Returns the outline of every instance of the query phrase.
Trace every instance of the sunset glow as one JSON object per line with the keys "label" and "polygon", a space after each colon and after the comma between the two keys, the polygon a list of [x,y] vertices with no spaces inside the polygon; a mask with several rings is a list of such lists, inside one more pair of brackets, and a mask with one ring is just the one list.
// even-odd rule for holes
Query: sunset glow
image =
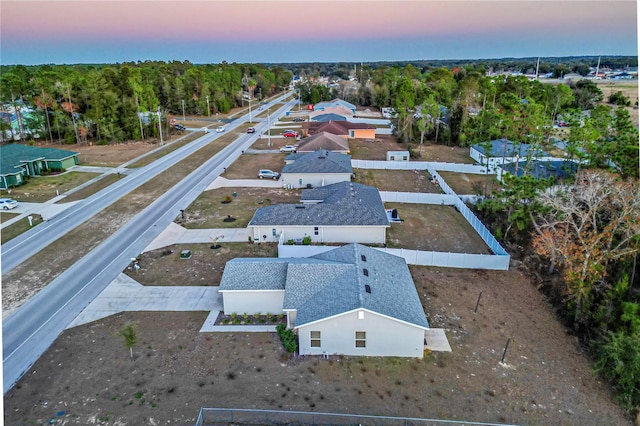
{"label": "sunset glow", "polygon": [[223,60],[242,62],[363,61],[380,60],[467,58],[616,54],[637,55],[637,7],[634,1],[510,1],[344,1],[192,1],[188,2],[144,1],[1,1],[2,63],[48,63],[105,62],[135,60],[189,60],[193,62],[218,62]]}

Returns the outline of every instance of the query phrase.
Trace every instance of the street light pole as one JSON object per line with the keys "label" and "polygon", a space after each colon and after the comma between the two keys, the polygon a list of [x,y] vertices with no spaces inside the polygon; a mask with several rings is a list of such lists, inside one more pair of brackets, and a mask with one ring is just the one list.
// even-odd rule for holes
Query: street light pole
{"label": "street light pole", "polygon": [[210,108],[209,101],[209,97],[208,95],[206,96],[207,108],[208,116],[210,116]]}
{"label": "street light pole", "polygon": [[183,98],[182,103],[182,107],[183,117],[183,121],[186,121],[185,114],[185,101]]}
{"label": "street light pole", "polygon": [[160,108],[159,106],[157,110],[158,118],[158,124],[160,139],[160,144],[162,147],[163,143],[163,139],[161,125],[161,117]]}
{"label": "street light pole", "polygon": [[268,147],[272,146],[271,145],[271,140],[270,123],[270,112],[271,111],[267,110],[268,114],[268,125],[267,129],[268,137]]}

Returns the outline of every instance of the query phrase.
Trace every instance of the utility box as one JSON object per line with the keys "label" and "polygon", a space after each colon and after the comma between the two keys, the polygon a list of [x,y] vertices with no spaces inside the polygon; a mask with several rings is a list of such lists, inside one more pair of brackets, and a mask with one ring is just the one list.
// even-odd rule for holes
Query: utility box
{"label": "utility box", "polygon": [[180,253],[180,259],[190,259],[192,255],[191,250],[182,250]]}
{"label": "utility box", "polygon": [[410,155],[409,151],[387,151],[386,160],[389,161],[409,161]]}

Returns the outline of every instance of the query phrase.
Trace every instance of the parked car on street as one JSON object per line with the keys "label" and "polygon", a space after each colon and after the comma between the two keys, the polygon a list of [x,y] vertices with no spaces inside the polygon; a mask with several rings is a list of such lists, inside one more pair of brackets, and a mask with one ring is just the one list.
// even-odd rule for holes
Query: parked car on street
{"label": "parked car on street", "polygon": [[250,127],[247,129],[247,133],[255,133],[255,129],[254,127]]}
{"label": "parked car on street", "polygon": [[276,180],[279,179],[280,175],[278,172],[276,172],[266,169],[262,169],[264,170],[259,170],[258,176],[260,179],[269,178]]}
{"label": "parked car on street", "polygon": [[291,152],[295,153],[296,151],[296,147],[292,145],[287,145],[285,146],[280,148],[280,152]]}
{"label": "parked car on street", "polygon": [[298,133],[292,130],[286,130],[281,134],[285,137],[298,137]]}
{"label": "parked car on street", "polygon": [[216,132],[221,133],[219,132],[223,132],[225,131],[225,127],[223,126],[219,126],[216,128]]}
{"label": "parked car on street", "polygon": [[291,121],[296,122],[304,122],[305,120],[305,119],[298,117],[295,118]]}
{"label": "parked car on street", "polygon": [[183,125],[179,123],[175,125],[175,129],[178,130],[182,131],[186,130],[186,127]]}
{"label": "parked car on street", "polygon": [[7,210],[15,208],[18,206],[18,202],[12,199],[2,198],[0,200],[0,206],[3,210]]}

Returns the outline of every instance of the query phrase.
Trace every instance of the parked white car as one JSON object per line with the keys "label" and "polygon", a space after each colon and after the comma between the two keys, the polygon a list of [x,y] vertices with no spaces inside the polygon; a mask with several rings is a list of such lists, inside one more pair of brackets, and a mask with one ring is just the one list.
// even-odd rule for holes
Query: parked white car
{"label": "parked white car", "polygon": [[296,147],[292,145],[287,145],[285,146],[280,148],[280,152],[289,152],[296,153]]}
{"label": "parked white car", "polygon": [[2,198],[0,200],[0,207],[4,210],[9,210],[17,207],[18,206],[18,202],[12,199]]}

